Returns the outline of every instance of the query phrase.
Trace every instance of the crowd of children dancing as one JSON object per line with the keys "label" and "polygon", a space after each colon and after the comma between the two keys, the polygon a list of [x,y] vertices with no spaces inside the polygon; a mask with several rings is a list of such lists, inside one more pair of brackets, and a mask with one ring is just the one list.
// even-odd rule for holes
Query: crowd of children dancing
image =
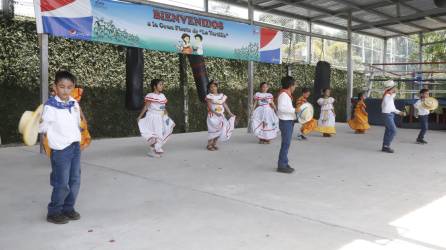
{"label": "crowd of children dancing", "polygon": [[[60,224],[79,219],[80,215],[74,208],[80,184],[81,124],[85,119],[78,103],[70,94],[75,87],[76,78],[68,71],[58,71],[53,85],[54,95],[45,103],[41,121],[40,131],[48,138],[52,168],[51,181],[53,188],[47,219],[50,222]],[[275,101],[274,95],[268,92],[270,85],[265,82],[260,83],[258,92],[254,95],[251,119],[250,123],[252,127],[253,135],[257,137],[260,144],[268,144],[280,134],[281,140],[279,155],[277,165],[277,171],[283,173],[291,173],[295,170],[290,165],[288,159],[288,153],[291,143],[295,122],[303,111],[309,105],[310,89],[304,87],[299,98],[294,97],[296,82],[294,78],[287,76],[281,79],[281,88]],[[141,136],[148,144],[148,156],[160,159],[164,153],[163,146],[173,132],[176,123],[168,116],[167,107],[168,101],[163,92],[165,82],[161,79],[153,79],[150,84],[151,90],[145,97],[145,104],[137,118],[137,122]],[[205,148],[209,151],[218,151],[217,141],[229,141],[234,129],[236,117],[231,111],[227,101],[229,97],[219,91],[219,83],[213,79],[207,86],[208,92],[206,96],[208,140]],[[319,132],[324,137],[330,137],[336,134],[336,114],[335,110],[336,100],[331,94],[331,90],[327,88],[320,93],[312,93],[316,95],[321,94],[316,103],[319,107],[320,113],[318,120],[312,118],[300,123],[300,129],[297,139],[302,140],[307,140],[307,136],[312,132]],[[385,89],[382,102],[382,115],[385,128],[381,151],[394,154],[391,144],[396,133],[395,114],[405,116],[406,112],[396,109],[394,102],[396,91],[395,83],[391,80],[384,83]],[[365,93],[359,93],[352,118],[348,123],[356,134],[364,134],[369,128],[367,108],[365,101],[366,97]],[[430,111],[423,104],[423,100],[429,97],[429,90],[423,88],[420,92],[420,99],[414,105],[420,121],[421,130],[415,142],[426,145],[425,136],[428,127],[428,116]]]}

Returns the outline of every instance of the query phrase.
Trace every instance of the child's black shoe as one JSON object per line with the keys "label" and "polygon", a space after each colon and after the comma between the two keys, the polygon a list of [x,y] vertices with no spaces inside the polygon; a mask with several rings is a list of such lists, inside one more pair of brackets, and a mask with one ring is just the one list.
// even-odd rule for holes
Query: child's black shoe
{"label": "child's black shoe", "polygon": [[62,214],[70,220],[79,220],[80,218],[80,214],[74,210],[69,212],[65,212]]}
{"label": "child's black shoe", "polygon": [[308,140],[306,139],[308,138],[303,135],[298,135],[297,139],[300,140]]}
{"label": "child's black shoe", "polygon": [[69,218],[62,214],[56,214],[54,215],[47,215],[47,221],[51,223],[58,224],[65,224],[69,222]]}
{"label": "child's black shoe", "polygon": [[284,173],[292,173],[294,172],[294,168],[293,168],[288,165],[287,167],[279,167],[277,168],[277,172]]}
{"label": "child's black shoe", "polygon": [[417,143],[422,144],[428,144],[426,143],[428,142],[423,139],[417,139]]}
{"label": "child's black shoe", "polygon": [[382,147],[382,152],[390,153],[394,153],[394,150],[389,147]]}

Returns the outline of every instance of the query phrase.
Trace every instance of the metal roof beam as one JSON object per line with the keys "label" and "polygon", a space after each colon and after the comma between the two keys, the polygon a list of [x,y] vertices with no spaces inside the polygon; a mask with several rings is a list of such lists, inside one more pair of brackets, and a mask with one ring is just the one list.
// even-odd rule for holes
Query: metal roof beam
{"label": "metal roof beam", "polygon": [[261,7],[265,10],[264,11],[274,10],[273,9],[279,8],[286,5],[287,4],[279,3],[278,4],[274,4],[270,6]]}
{"label": "metal roof beam", "polygon": [[353,31],[356,31],[366,29],[372,26],[373,27],[380,27],[388,25],[397,24],[402,22],[406,22],[418,20],[423,19],[426,17],[433,17],[446,14],[446,9],[441,8],[437,8],[431,10],[418,12],[418,13],[410,15],[398,17],[380,21],[367,23],[353,26]]}
{"label": "metal roof beam", "polygon": [[257,4],[261,4],[273,1],[274,0],[253,0],[252,3],[253,5]]}
{"label": "metal roof beam", "polygon": [[[412,6],[406,3],[402,2],[400,2],[400,5],[413,10],[417,12],[423,11],[422,10]],[[433,19],[433,20],[441,23],[446,24],[446,21],[443,20],[439,18],[433,17],[430,18]],[[393,0],[391,1],[395,1],[397,0]]]}
{"label": "metal roof beam", "polygon": [[[396,4],[391,0],[387,0],[389,1],[379,2],[367,5],[362,5],[360,6],[364,9],[375,9],[377,8],[390,6]],[[352,12],[353,13],[361,10],[359,9],[346,8],[336,11],[336,15],[339,15],[347,13],[350,9]],[[331,16],[332,15],[323,14],[325,15],[322,15],[311,18],[311,20],[315,20]],[[400,3],[404,3],[406,1],[410,1],[408,0],[400,0]]]}
{"label": "metal roof beam", "polygon": [[[272,9],[270,10],[278,8],[285,6],[290,4],[289,3],[281,2],[280,3],[274,4],[270,6],[264,6],[268,9]],[[295,3],[306,1],[304,0],[292,0],[288,2],[292,3],[290,2]]]}
{"label": "metal roof beam", "polygon": [[[339,13],[332,11],[330,11],[320,7],[304,3],[299,3],[287,0],[279,0],[279,2],[286,3],[287,3],[294,6],[302,8],[319,12],[330,15],[331,16],[337,16],[337,14],[339,14]],[[381,29],[389,31],[398,34],[402,35],[406,35],[406,33],[390,28],[384,27],[383,27]],[[352,18],[352,21],[356,22],[361,23],[364,25],[368,25],[369,27],[373,27],[369,23],[357,18]],[[347,20],[348,18],[349,17],[339,16],[337,17]],[[344,29],[346,29],[345,26]]]}
{"label": "metal roof beam", "polygon": [[[258,25],[286,31],[308,36],[312,36],[326,39],[330,40],[345,41],[345,39],[316,34],[305,31],[291,29],[285,28],[278,28],[281,26],[272,25],[258,22],[254,22]],[[269,10],[265,7],[257,5],[253,5],[254,11],[260,11],[265,12],[276,15],[290,18],[302,20],[310,22],[309,18],[305,16],[290,13],[277,10]],[[348,29],[343,26],[330,23],[323,21],[316,21],[312,23],[317,24],[346,31]],[[378,38],[384,39],[384,36],[382,36],[364,31],[353,32],[360,34]],[[244,4],[238,3],[238,1],[224,0],[219,0],[219,1],[228,3],[233,4],[240,7],[246,7],[246,3]],[[128,1],[145,2],[157,5],[168,7],[170,5],[162,4],[145,0],[125,0]],[[200,11],[186,10],[180,7],[171,6],[168,8],[179,9],[180,11],[193,12],[198,12]],[[234,19],[228,16],[216,15],[214,14],[215,17],[219,17],[225,19]],[[237,19],[234,20],[241,22],[248,22],[248,20]],[[212,15],[212,13],[202,13],[205,15]]]}
{"label": "metal roof beam", "polygon": [[[269,13],[281,16],[309,21],[308,18],[295,14],[288,13],[276,10],[272,10],[267,12]],[[312,23],[334,28],[345,31],[347,30],[346,27],[339,25],[334,24],[323,21],[314,21],[316,22],[312,22]],[[382,36],[364,31],[359,31],[357,32],[353,32],[360,34],[378,38],[383,39],[384,39],[384,36]],[[262,11],[262,8],[258,10]],[[314,36],[318,37],[319,36],[313,35]]]}
{"label": "metal roof beam", "polygon": [[[352,7],[355,9],[368,12],[385,18],[393,18],[393,16],[389,15],[379,11],[372,8],[366,8],[360,5],[354,3],[348,0],[331,0],[345,5],[347,5]],[[431,29],[422,26],[410,23],[404,23],[404,25],[410,26],[414,28],[419,29],[422,31],[428,31]],[[398,3],[396,4],[400,4],[402,3]]]}

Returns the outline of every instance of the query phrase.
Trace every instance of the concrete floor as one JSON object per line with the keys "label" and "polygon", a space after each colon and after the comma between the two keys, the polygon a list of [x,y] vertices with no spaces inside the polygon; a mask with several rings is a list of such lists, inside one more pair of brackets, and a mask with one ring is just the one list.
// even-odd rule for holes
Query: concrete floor
{"label": "concrete floor", "polygon": [[234,249],[273,250],[411,250],[446,249],[446,131],[428,131],[428,145],[413,144],[417,131],[400,129],[394,144],[396,154],[386,154],[379,151],[383,131],[383,127],[373,127],[368,135],[356,135],[343,124],[338,124],[338,134],[333,138],[323,138],[318,134],[313,134],[307,142],[293,141],[290,153],[291,164],[297,171],[291,175],[276,173],[275,169],[279,147],[279,139],[270,145],[258,145],[254,136],[245,134],[245,129],[237,130],[229,143],[224,143],[218,152],[205,151],[206,132],[173,135],[165,147],[166,155],[160,159],[146,157],[146,146],[141,138],[128,138],[95,140],[82,156],[82,183],[77,208],[83,219],[64,225],[53,225],[45,221],[46,207],[50,194],[49,177],[50,169],[47,157],[38,154],[38,147],[0,148],[0,250],[65,250],[104,249],[135,250],[230,250]]}

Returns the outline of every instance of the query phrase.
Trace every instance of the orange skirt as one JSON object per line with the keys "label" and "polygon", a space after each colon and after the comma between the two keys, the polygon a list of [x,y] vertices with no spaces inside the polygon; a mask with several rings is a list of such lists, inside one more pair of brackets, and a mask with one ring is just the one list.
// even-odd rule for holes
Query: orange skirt
{"label": "orange skirt", "polygon": [[356,113],[354,119],[348,121],[349,126],[354,130],[367,130],[371,127],[370,126],[368,122],[368,118],[366,115],[359,113],[357,115]]}
{"label": "orange skirt", "polygon": [[317,127],[317,121],[314,119],[311,120],[303,124],[301,128],[301,133],[304,135],[306,135],[310,133],[316,129]]}

